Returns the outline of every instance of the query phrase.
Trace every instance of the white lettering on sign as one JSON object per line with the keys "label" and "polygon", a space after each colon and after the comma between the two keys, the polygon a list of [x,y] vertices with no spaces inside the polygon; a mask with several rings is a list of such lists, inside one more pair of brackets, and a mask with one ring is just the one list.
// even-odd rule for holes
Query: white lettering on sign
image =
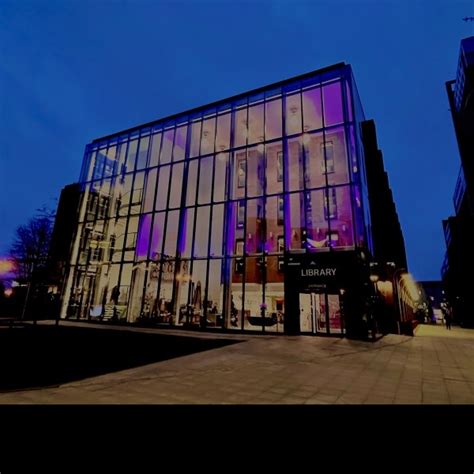
{"label": "white lettering on sign", "polygon": [[323,268],[321,269],[302,269],[301,272],[301,276],[335,276],[336,272],[336,268]]}

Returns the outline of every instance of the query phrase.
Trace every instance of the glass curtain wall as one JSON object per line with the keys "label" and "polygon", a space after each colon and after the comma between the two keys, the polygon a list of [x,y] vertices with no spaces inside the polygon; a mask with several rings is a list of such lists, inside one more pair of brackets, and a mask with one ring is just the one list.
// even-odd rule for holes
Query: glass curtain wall
{"label": "glass curtain wall", "polygon": [[84,192],[63,316],[134,321],[152,321],[162,324],[282,332],[285,314],[283,261],[285,253],[345,251],[366,245],[366,218],[364,214],[364,185],[357,125],[354,119],[350,69],[341,69],[235,100],[166,121],[101,142],[95,142],[87,147],[81,176]]}

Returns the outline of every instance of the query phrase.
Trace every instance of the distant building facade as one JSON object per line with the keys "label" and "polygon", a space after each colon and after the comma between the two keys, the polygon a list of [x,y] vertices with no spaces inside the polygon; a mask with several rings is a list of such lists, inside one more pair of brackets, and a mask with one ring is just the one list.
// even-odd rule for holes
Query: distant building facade
{"label": "distant building facade", "polygon": [[470,308],[472,304],[470,297],[474,294],[474,279],[471,272],[474,267],[474,213],[474,61],[474,37],[470,37],[461,41],[458,69],[455,80],[448,81],[446,85],[449,103],[460,155],[461,164],[453,198],[455,214],[442,221],[446,245],[446,253],[441,272],[443,283],[448,301],[453,311],[454,320],[464,326],[474,326],[474,314]]}
{"label": "distant building facade", "polygon": [[366,122],[350,66],[342,63],[96,140],[86,147],[80,181],[82,199],[76,218],[76,234],[70,254],[67,281],[63,294],[62,317],[134,322],[269,333],[306,334],[365,337],[370,329],[370,298],[377,292],[371,280],[371,264],[376,258],[393,263],[393,271],[406,265],[401,231],[380,154],[376,147],[374,123]]}

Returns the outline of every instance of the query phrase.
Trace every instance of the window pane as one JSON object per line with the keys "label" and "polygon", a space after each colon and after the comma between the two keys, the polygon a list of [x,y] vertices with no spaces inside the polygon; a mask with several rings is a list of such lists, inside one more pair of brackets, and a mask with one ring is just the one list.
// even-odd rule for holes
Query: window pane
{"label": "window pane", "polygon": [[126,161],[127,143],[123,143],[119,145],[119,161],[118,165],[117,172],[121,174],[126,173],[127,169],[126,168]]}
{"label": "window pane", "polygon": [[166,166],[160,168],[158,172],[158,188],[156,202],[155,210],[164,210],[167,206],[167,200],[169,184],[170,172],[170,166]]}
{"label": "window pane", "polygon": [[326,185],[326,181],[324,155],[324,137],[322,133],[310,133],[302,135],[302,142],[304,147],[305,165],[306,171],[305,180],[307,188],[318,188]]}
{"label": "window pane", "polygon": [[284,327],[284,273],[280,270],[281,266],[279,257],[272,257],[270,256],[266,258],[266,270],[265,293],[265,306],[266,304],[265,315],[266,319],[265,326],[265,331],[268,332],[284,333]]}
{"label": "window pane", "polygon": [[303,171],[301,147],[299,138],[293,138],[288,143],[288,150],[289,154],[288,161],[288,169],[290,170],[288,174],[289,180],[287,184],[289,191],[300,190],[303,188]]}
{"label": "window pane", "polygon": [[248,128],[247,115],[247,108],[236,110],[235,115],[235,128],[234,147],[244,146],[247,141]]}
{"label": "window pane", "polygon": [[125,238],[125,250],[123,259],[127,261],[133,261],[134,259],[137,240],[138,228],[138,216],[134,216],[129,218],[128,226],[127,231]]}
{"label": "window pane", "polygon": [[329,212],[335,212],[336,210],[332,202],[328,209],[326,198],[325,190],[306,192],[307,197],[306,210],[306,230],[307,234],[306,239],[306,245],[308,249],[313,250],[323,249],[329,245],[329,234],[327,216]]}
{"label": "window pane", "polygon": [[302,219],[303,215],[302,211],[303,207],[303,193],[290,194],[290,249],[301,250],[302,248],[302,231],[303,223]]}
{"label": "window pane", "polygon": [[190,153],[190,157],[196,157],[200,155],[200,146],[201,128],[202,122],[200,121],[198,122],[193,122],[191,126],[191,140]]}
{"label": "window pane", "polygon": [[217,123],[216,148],[216,153],[229,149],[230,145],[230,132],[231,116],[232,115],[228,114],[218,116]]}
{"label": "window pane", "polygon": [[204,298],[205,300],[207,265],[207,260],[194,260],[192,263],[192,269],[190,279],[190,294],[191,316],[190,324],[199,325],[203,316],[205,311],[204,307],[205,303]]}
{"label": "window pane", "polygon": [[341,82],[337,82],[323,87],[323,95],[324,113],[325,127],[341,123],[343,122],[343,112],[342,108],[341,87]]}
{"label": "window pane", "polygon": [[181,325],[186,323],[189,324],[192,316],[190,305],[190,268],[191,262],[188,260],[181,260],[179,268],[179,272],[176,278],[178,284],[175,298],[177,302],[177,313],[176,324]]}
{"label": "window pane", "polygon": [[346,92],[347,109],[348,115],[348,120],[351,121],[353,120],[352,109],[352,97],[350,89],[349,82],[347,81],[345,82]]}
{"label": "window pane", "polygon": [[349,178],[347,153],[344,129],[342,127],[326,134],[326,143],[325,147],[326,155],[326,166],[328,182],[329,185],[338,184],[344,184],[349,182]]}
{"label": "window pane", "polygon": [[194,205],[196,200],[196,193],[198,170],[199,160],[192,160],[189,164],[188,173],[188,177],[186,189],[186,206]]}
{"label": "window pane", "polygon": [[229,259],[229,269],[231,272],[231,281],[230,296],[226,314],[226,328],[237,330],[243,328],[243,281],[240,263],[241,259]]}
{"label": "window pane", "polygon": [[185,258],[190,258],[192,252],[193,234],[194,224],[195,208],[186,208],[182,210],[185,214],[183,221],[185,226],[181,234],[184,236],[184,241],[182,244],[182,256]]}
{"label": "window pane", "polygon": [[289,135],[297,133],[301,133],[302,129],[301,104],[301,97],[299,93],[286,97],[286,134]]}
{"label": "window pane", "polygon": [[330,223],[331,232],[330,241],[333,247],[345,247],[354,245],[353,229],[353,225],[350,194],[350,190],[349,186],[341,186],[343,187],[329,188],[329,194],[331,198],[331,192],[335,194],[334,198],[336,202],[337,209],[337,213],[331,218]]}
{"label": "window pane", "polygon": [[266,194],[272,194],[281,193],[283,190],[283,151],[281,142],[277,142],[265,146],[266,152]]}
{"label": "window pane", "polygon": [[173,142],[175,130],[171,129],[164,132],[163,137],[163,142],[161,152],[160,164],[170,163],[171,157],[173,145]]}
{"label": "window pane", "polygon": [[177,127],[173,155],[173,161],[178,161],[183,160],[185,156],[186,142],[187,129],[187,125]]}
{"label": "window pane", "polygon": [[148,212],[153,210],[156,184],[157,180],[157,170],[153,169],[147,173],[146,184],[145,196],[143,208],[143,212]]}
{"label": "window pane", "polygon": [[245,264],[246,264],[245,273],[245,283],[244,308],[245,316],[244,329],[251,330],[261,331],[263,322],[261,308],[263,301],[262,271],[260,258],[247,258]]}
{"label": "window pane", "polygon": [[269,140],[281,137],[282,135],[282,108],[281,99],[277,99],[266,103],[265,131],[266,135],[266,140]]}
{"label": "window pane", "polygon": [[[131,263],[122,266],[122,270],[120,280],[119,290],[117,293],[118,297],[117,302],[119,306],[124,306],[128,304],[128,298],[130,291],[130,287],[132,274],[133,264]],[[126,308],[123,308],[123,313],[125,317]]]}
{"label": "window pane", "polygon": [[[245,200],[240,200],[240,201],[228,203],[227,206],[228,219],[229,223],[227,230],[226,247],[226,255],[243,255],[244,234],[245,214]],[[241,251],[239,253],[238,249],[240,244]],[[241,242],[238,246],[236,242]]]}
{"label": "window pane", "polygon": [[[264,145],[260,145],[259,147],[255,147],[248,150],[247,165],[248,176],[247,179],[247,195],[251,197],[260,196],[263,194],[264,187]],[[261,146],[263,150],[259,150]]]}
{"label": "window pane", "polygon": [[240,198],[245,197],[246,177],[246,173],[247,168],[246,163],[246,151],[244,150],[235,153],[233,163],[233,177],[232,198],[236,199]]}
{"label": "window pane", "polygon": [[150,234],[152,218],[152,214],[143,214],[140,218],[138,237],[136,249],[136,261],[146,260],[148,255],[148,249],[150,238]]}
{"label": "window pane", "polygon": [[144,192],[144,186],[145,172],[139,172],[135,174],[135,180],[133,184],[133,189],[131,193],[130,208],[130,213],[135,214],[140,212],[142,204]]}
{"label": "window pane", "polygon": [[112,259],[114,262],[118,262],[122,260],[122,251],[124,247],[125,243],[125,239],[126,233],[125,235],[126,218],[121,218],[116,221],[114,232],[111,236],[110,240],[111,240],[110,244],[112,249],[113,249],[112,254]]}
{"label": "window pane", "polygon": [[161,133],[160,133],[153,135],[152,140],[150,159],[149,167],[153,167],[158,165],[160,149],[161,141]]}
{"label": "window pane", "polygon": [[214,192],[214,202],[222,201],[225,199],[226,179],[226,171],[229,153],[221,152],[216,155],[215,164]]}
{"label": "window pane", "polygon": [[209,232],[209,228],[210,206],[205,206],[197,208],[196,232],[194,256],[197,257],[206,257],[208,253]]}
{"label": "window pane", "polygon": [[263,248],[265,236],[265,231],[263,223],[264,199],[253,199],[247,201],[246,230],[246,240],[245,249],[248,254],[263,253]]}
{"label": "window pane", "polygon": [[116,152],[117,150],[115,146],[110,148],[109,148],[107,152],[106,157],[104,164],[104,168],[103,177],[105,178],[113,175],[117,173],[116,164]]}
{"label": "window pane", "polygon": [[167,223],[165,241],[165,245],[164,250],[165,258],[174,258],[176,253],[177,245],[178,233],[179,215],[179,211],[178,210],[174,211],[168,211],[168,219]]}
{"label": "window pane", "polygon": [[158,321],[164,323],[168,323],[177,321],[175,310],[172,299],[173,293],[173,285],[175,269],[175,261],[165,261],[160,265],[161,269],[160,277],[160,285],[158,307],[159,317]]}
{"label": "window pane", "polygon": [[172,182],[170,192],[170,197],[169,208],[175,208],[180,207],[181,203],[183,173],[184,163],[178,163],[173,166],[172,175]]}
{"label": "window pane", "polygon": [[211,243],[210,256],[223,256],[223,241],[224,219],[224,205],[222,204],[220,205],[216,205],[213,207],[212,224],[211,239]]}
{"label": "window pane", "polygon": [[199,185],[199,189],[198,204],[204,204],[209,203],[211,199],[212,183],[213,161],[213,157],[209,157],[201,159],[200,170]]}
{"label": "window pane", "polygon": [[126,172],[132,171],[134,168],[137,149],[138,144],[138,140],[134,140],[129,143],[127,154],[126,165],[125,164],[126,169]]}
{"label": "window pane", "polygon": [[156,261],[160,259],[162,251],[162,247],[164,234],[164,229],[165,213],[156,213],[154,217],[152,232],[151,243],[149,253],[149,258]]}
{"label": "window pane", "polygon": [[202,131],[201,146],[201,155],[209,154],[214,152],[215,128],[216,120],[217,119],[214,118],[205,120],[204,119]]}
{"label": "window pane", "polygon": [[223,323],[223,307],[224,283],[222,271],[223,261],[221,260],[211,260],[209,263],[208,292],[207,301],[208,299],[207,325],[214,327],[222,327]]}
{"label": "window pane", "polygon": [[258,143],[264,141],[264,105],[262,104],[256,105],[258,106],[249,107],[248,128],[249,132],[248,137],[248,144]]}
{"label": "window pane", "polygon": [[304,122],[304,131],[318,129],[322,128],[322,116],[321,93],[321,88],[317,88],[309,90],[303,92],[303,100]]}
{"label": "window pane", "polygon": [[147,136],[140,139],[139,151],[138,152],[136,169],[142,169],[146,167],[147,163],[148,151],[150,138],[151,137]]}
{"label": "window pane", "polygon": [[280,247],[280,243],[279,238],[284,236],[284,207],[283,196],[276,196],[274,197],[270,197],[266,199],[265,216],[265,225],[264,225],[266,233],[265,250],[270,253],[275,253],[283,251]]}
{"label": "window pane", "polygon": [[104,165],[105,155],[105,150],[100,150],[102,151],[95,152],[94,157],[92,162],[93,166],[93,173],[91,179],[94,180],[99,180],[102,178]]}

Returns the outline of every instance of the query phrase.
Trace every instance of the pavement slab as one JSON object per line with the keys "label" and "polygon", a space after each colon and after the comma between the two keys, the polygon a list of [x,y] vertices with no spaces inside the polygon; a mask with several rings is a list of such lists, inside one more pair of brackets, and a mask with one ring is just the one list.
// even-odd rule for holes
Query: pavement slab
{"label": "pavement slab", "polygon": [[[439,325],[419,325],[413,336],[388,335],[375,342],[352,341],[345,339],[305,336],[223,334],[161,329],[120,328],[116,329],[205,338],[237,338],[240,343],[73,382],[54,387],[0,393],[0,404],[295,404],[474,404],[474,331],[455,327],[450,331]],[[84,323],[64,322],[60,324],[84,326]]]}

